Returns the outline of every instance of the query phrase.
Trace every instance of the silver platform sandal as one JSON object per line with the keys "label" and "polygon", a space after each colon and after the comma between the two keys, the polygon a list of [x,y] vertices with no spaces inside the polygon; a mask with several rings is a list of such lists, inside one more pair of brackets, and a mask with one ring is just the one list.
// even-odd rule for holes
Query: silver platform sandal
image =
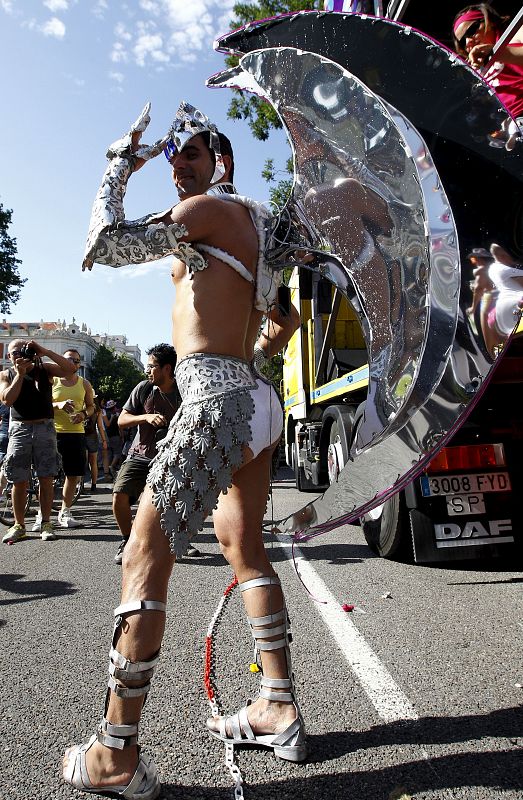
{"label": "silver platform sandal", "polygon": [[[260,617],[247,617],[255,643],[254,656],[255,662],[262,673],[259,696],[271,701],[293,704],[297,715],[295,720],[283,731],[276,734],[266,734],[256,735],[249,724],[247,710],[251,700],[237,713],[228,717],[219,717],[219,732],[213,730],[208,726],[212,736],[224,742],[235,745],[267,747],[273,749],[275,755],[281,759],[297,762],[303,761],[307,755],[307,750],[305,726],[295,695],[294,682],[289,645],[291,640],[290,625],[285,603],[282,608],[275,613]],[[260,652],[285,649],[288,677],[284,679],[271,679],[263,675]],[[281,585],[278,576],[265,576],[238,585],[242,593],[262,586]],[[275,640],[267,641],[276,636],[280,637]],[[233,735],[228,736],[227,727]]]}
{"label": "silver platform sandal", "polygon": [[[104,715],[96,733],[85,743],[69,748],[65,753],[68,763],[63,772],[64,780],[78,790],[111,797],[121,797],[127,800],[154,800],[160,794],[161,788],[155,764],[149,756],[143,755],[138,747],[138,763],[135,773],[127,785],[117,786],[96,787],[90,782],[86,766],[86,754],[92,745],[97,741],[107,747],[120,750],[138,744],[138,723],[124,724],[113,724],[106,717],[111,691],[121,698],[134,698],[143,696],[145,703],[150,686],[150,679],[159,660],[159,650],[150,661],[132,662],[117,651],[115,644],[118,631],[127,615],[141,611],[159,611],[165,613],[167,605],[156,601],[129,601],[115,609],[115,620],[109,666],[109,678]],[[145,682],[140,686],[135,683]]]}

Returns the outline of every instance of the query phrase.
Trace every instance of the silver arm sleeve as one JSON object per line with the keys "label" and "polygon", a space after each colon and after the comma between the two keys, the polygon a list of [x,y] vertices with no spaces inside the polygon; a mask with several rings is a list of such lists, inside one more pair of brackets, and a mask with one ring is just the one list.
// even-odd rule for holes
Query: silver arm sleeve
{"label": "silver arm sleeve", "polygon": [[125,221],[123,202],[128,180],[132,172],[132,156],[121,156],[111,158],[94,201],[82,269],[91,269],[95,262],[116,267],[156,260],[175,253],[179,246],[178,240],[188,233],[185,226],[177,224],[154,223],[155,215],[153,214],[134,221]]}

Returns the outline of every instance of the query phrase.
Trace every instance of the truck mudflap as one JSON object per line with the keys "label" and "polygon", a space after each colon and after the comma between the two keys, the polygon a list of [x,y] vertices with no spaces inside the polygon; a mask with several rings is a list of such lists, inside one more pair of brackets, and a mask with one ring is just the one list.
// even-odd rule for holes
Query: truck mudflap
{"label": "truck mudflap", "polygon": [[[488,493],[474,499],[472,503],[462,501],[454,496],[443,496],[435,498],[425,499],[418,497],[418,507],[409,509],[415,563],[422,563],[458,561],[478,558],[493,557],[518,553],[523,556],[523,538],[519,533],[519,528],[516,502],[512,491]],[[449,514],[449,506],[455,513]]]}

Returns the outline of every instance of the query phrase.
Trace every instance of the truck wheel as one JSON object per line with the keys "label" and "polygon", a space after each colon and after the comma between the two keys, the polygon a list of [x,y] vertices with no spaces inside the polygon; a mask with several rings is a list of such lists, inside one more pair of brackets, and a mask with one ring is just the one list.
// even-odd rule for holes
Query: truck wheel
{"label": "truck wheel", "polygon": [[308,478],[303,467],[299,466],[296,442],[293,445],[293,462],[296,488],[302,492],[314,492],[318,493],[320,490],[318,486],[313,483],[311,479]]}
{"label": "truck wheel", "polygon": [[339,422],[335,420],[332,424],[329,434],[329,444],[327,454],[327,466],[329,485],[337,482],[339,475],[342,470],[345,463],[345,458],[341,435],[344,435],[344,431],[340,432]]}
{"label": "truck wheel", "polygon": [[349,443],[353,420],[353,409],[336,406],[330,406],[323,412],[322,423],[322,441],[320,448],[322,463],[322,472],[329,484],[336,483],[342,470],[349,460],[350,447]]}
{"label": "truck wheel", "polygon": [[375,509],[368,514],[361,518],[361,525],[367,543],[372,551],[384,558],[400,561],[412,561],[413,557],[412,541],[409,515],[406,506],[403,492],[399,492],[388,499],[379,509]]}

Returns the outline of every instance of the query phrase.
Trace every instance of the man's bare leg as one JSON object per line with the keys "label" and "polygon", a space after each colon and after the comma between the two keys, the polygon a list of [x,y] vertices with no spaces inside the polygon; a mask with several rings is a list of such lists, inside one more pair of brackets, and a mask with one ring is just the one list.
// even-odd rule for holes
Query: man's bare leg
{"label": "man's bare leg", "polygon": [[80,479],[80,476],[66,476],[64,482],[62,493],[62,509],[71,507],[73,501],[76,488],[78,483]]}
{"label": "man's bare leg", "polygon": [[132,512],[129,497],[127,494],[120,492],[115,492],[112,497],[112,502],[113,514],[120,530],[122,537],[126,539],[130,536],[132,525]]}
{"label": "man's bare leg", "polygon": [[[240,584],[264,576],[276,575],[267,557],[262,536],[262,525],[267,503],[273,448],[264,451],[234,474],[232,487],[220,498],[218,506],[213,515],[214,527],[223,554],[231,565]],[[281,703],[259,698],[248,707],[249,722],[255,734],[280,732],[289,726],[296,718],[296,707],[291,703]],[[280,610],[284,604],[282,591],[278,584],[251,589],[242,595],[248,617],[260,617]],[[262,652],[263,673],[267,678],[284,679],[289,677],[285,649]],[[218,722],[214,719],[207,722],[213,730],[218,731]]]}
{"label": "man's bare leg", "polygon": [[[169,549],[168,539],[161,529],[158,514],[151,501],[151,490],[146,486],[139,506],[129,541],[124,552],[122,568],[122,604],[135,600],[152,600],[165,603],[169,579],[175,559]],[[122,655],[134,662],[150,660],[160,648],[165,628],[165,613],[156,611],[127,614],[115,646]],[[135,772],[138,759],[136,745],[119,750],[107,747],[96,741],[86,754],[86,764],[89,777],[93,785],[102,787],[127,784]],[[113,725],[137,723],[140,719],[144,697],[128,698],[117,697],[111,690],[105,716]],[[64,758],[64,768],[68,761],[68,751]]]}
{"label": "man's bare leg", "polygon": [[89,452],[88,457],[89,468],[91,477],[91,483],[94,487],[96,485],[98,478],[98,457],[97,453],[93,453]]}
{"label": "man's bare leg", "polygon": [[13,510],[15,522],[23,526],[25,525],[25,509],[27,498],[28,482],[22,481],[14,484],[12,490],[12,498]]}
{"label": "man's bare leg", "polygon": [[52,510],[52,505],[54,493],[54,476],[49,477],[39,478],[39,502],[43,522],[47,522],[50,521]]}

